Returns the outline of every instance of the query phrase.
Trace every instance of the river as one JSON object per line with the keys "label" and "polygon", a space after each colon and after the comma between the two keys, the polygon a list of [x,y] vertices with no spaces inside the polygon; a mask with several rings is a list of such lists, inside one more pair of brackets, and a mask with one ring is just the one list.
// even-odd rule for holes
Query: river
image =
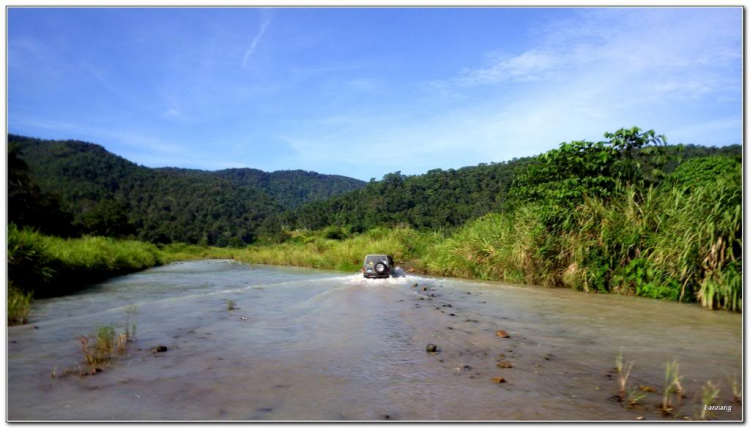
{"label": "river", "polygon": [[[614,295],[588,294],[569,290],[406,275],[386,280],[365,280],[359,275],[309,269],[245,265],[230,261],[179,262],[110,280],[74,295],[36,301],[28,325],[8,328],[8,419],[12,421],[123,420],[285,420],[289,421],[390,420],[434,421],[439,420],[495,421],[504,420],[657,420],[695,418],[701,409],[701,388],[708,380],[720,387],[718,400],[732,409],[713,412],[713,419],[742,420],[742,406],[734,401],[729,379],[742,380],[742,315],[703,309],[696,305]],[[64,374],[84,364],[78,335],[91,334],[98,325],[124,325],[127,319],[136,325],[136,339],[128,345],[128,351],[95,375]],[[656,409],[662,394],[650,392],[632,409],[612,398],[618,391],[615,357],[622,347],[625,362],[634,361],[629,385],[661,389],[666,362],[677,360],[686,397],[675,403],[675,413],[667,419]],[[439,353],[426,353],[427,344],[437,344]],[[167,352],[152,352],[151,347],[165,345]],[[504,330],[510,337],[497,337],[497,330]],[[511,368],[499,368],[497,362],[510,363]],[[237,308],[228,310],[230,299]]]}

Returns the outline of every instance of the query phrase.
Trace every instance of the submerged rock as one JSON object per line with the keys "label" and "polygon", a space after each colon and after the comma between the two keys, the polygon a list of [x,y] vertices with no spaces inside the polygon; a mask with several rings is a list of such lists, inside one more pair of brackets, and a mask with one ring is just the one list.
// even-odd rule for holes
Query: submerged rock
{"label": "submerged rock", "polygon": [[498,377],[500,376],[496,377],[493,377],[491,380],[492,382],[497,384],[504,383],[507,381],[502,377]]}
{"label": "submerged rock", "polygon": [[501,361],[497,363],[497,367],[502,368],[512,368],[513,366],[511,362],[507,361]]}
{"label": "submerged rock", "polygon": [[159,346],[155,346],[150,349],[152,353],[156,353],[167,352],[168,350],[168,348],[166,346],[162,345],[157,345]]}
{"label": "submerged rock", "polygon": [[426,352],[431,353],[436,353],[440,350],[439,349],[436,344],[428,344],[426,347]]}
{"label": "submerged rock", "polygon": [[639,385],[639,390],[643,392],[651,393],[655,393],[658,391],[654,387],[646,385],[641,385],[640,387]]}
{"label": "submerged rock", "polygon": [[496,332],[496,336],[502,338],[510,338],[510,334],[507,331],[503,330],[497,330]]}

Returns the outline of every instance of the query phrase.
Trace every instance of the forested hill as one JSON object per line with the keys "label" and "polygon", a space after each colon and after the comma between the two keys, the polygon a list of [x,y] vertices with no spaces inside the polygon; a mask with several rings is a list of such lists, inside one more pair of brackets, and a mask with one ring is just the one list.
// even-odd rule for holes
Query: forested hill
{"label": "forested hill", "polygon": [[317,198],[327,197],[363,186],[365,182],[341,176],[329,176],[301,171],[284,171],[271,173],[255,170],[231,170],[214,172],[169,168],[154,169],[141,166],[108,152],[99,145],[78,141],[52,141],[9,135],[8,140],[11,151],[10,172],[21,178],[9,184],[10,219],[54,234],[69,235],[89,233],[111,236],[133,236],[150,242],[174,242],[203,243],[222,246],[252,242],[261,231],[265,220],[282,212],[285,207],[292,207]]}
{"label": "forested hill", "polygon": [[[339,196],[307,204],[295,210],[288,211],[273,220],[279,219],[275,227],[287,226],[293,228],[320,229],[330,225],[349,226],[356,231],[369,229],[376,225],[391,224],[406,224],[419,229],[432,229],[451,228],[491,212],[497,212],[501,210],[518,173],[522,172],[539,157],[515,159],[511,161],[467,167],[456,170],[433,170],[421,175],[407,176],[396,173],[386,175],[382,180],[370,183],[361,189]],[[660,169],[665,173],[670,173],[678,164],[692,158],[715,155],[742,156],[741,145],[718,147],[687,145],[683,146],[665,146],[665,153],[669,160]],[[644,155],[642,165],[645,171],[652,167]]]}
{"label": "forested hill", "polygon": [[385,175],[382,180],[370,183],[361,189],[323,201],[315,201],[280,216],[281,222],[296,228],[318,229],[330,225],[350,226],[355,230],[365,230],[380,224],[408,224],[419,229],[437,229],[455,226],[488,213],[499,211],[517,172],[534,158],[523,158],[501,163],[485,164],[453,170],[436,169],[421,175],[406,176],[398,172]]}
{"label": "forested hill", "polygon": [[250,168],[237,168],[214,171],[206,171],[177,168],[159,168],[158,170],[171,172],[175,174],[210,176],[222,178],[238,186],[260,189],[280,203],[283,207],[292,208],[299,206],[311,201],[324,199],[364,187],[366,183],[358,179],[337,175],[327,175],[309,171],[297,170],[287,170],[268,172]]}

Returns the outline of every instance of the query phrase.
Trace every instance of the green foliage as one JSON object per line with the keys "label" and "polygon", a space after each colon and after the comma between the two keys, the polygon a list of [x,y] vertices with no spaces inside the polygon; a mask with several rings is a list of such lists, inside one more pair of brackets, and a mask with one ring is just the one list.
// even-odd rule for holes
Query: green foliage
{"label": "green foliage", "polygon": [[711,381],[707,381],[706,385],[702,386],[701,404],[702,404],[699,418],[702,420],[708,420],[713,413],[713,412],[708,410],[708,408],[715,405],[718,396],[720,392],[720,389],[712,384]]}
{"label": "green foliage", "polygon": [[384,253],[392,255],[398,265],[418,259],[429,246],[440,240],[440,234],[432,232],[419,232],[405,226],[390,228],[376,228],[348,239],[336,240],[326,238],[322,232],[297,231],[293,234],[293,238],[282,244],[249,247],[247,251],[239,252],[234,255],[236,259],[244,262],[277,265],[286,265],[343,270],[352,272],[360,270],[365,255],[371,253]]}
{"label": "green foliage", "polygon": [[8,148],[8,221],[14,223],[33,227],[41,230],[45,233],[54,235],[65,236],[76,233],[75,229],[71,227],[72,216],[62,211],[57,197],[53,194],[42,190],[31,175],[27,164],[21,157],[20,146],[11,142]]}
{"label": "green foliage", "polygon": [[41,297],[68,293],[113,276],[136,271],[160,264],[159,251],[155,245],[141,242],[99,237],[90,237],[74,239],[46,236],[28,229],[18,229],[14,224],[10,224],[8,232],[8,258],[9,278],[23,291],[33,291],[35,295]]}
{"label": "green foliage", "polygon": [[67,294],[114,276],[142,270],[151,267],[176,261],[215,258],[232,259],[240,250],[226,248],[204,247],[178,243],[160,246],[154,244],[131,240],[121,240],[103,237],[63,238],[45,235],[27,228],[20,229],[12,223],[8,227],[8,275],[14,287],[25,293],[33,292],[35,296],[40,297]]}
{"label": "green foliage", "polygon": [[668,178],[671,184],[679,188],[699,188],[708,185],[729,174],[741,173],[741,158],[738,156],[707,156],[689,160],[678,166],[675,170]]}
{"label": "green foliage", "polygon": [[8,296],[7,307],[8,325],[23,324],[26,322],[31,307],[32,293],[30,292],[26,292],[16,287],[9,280],[8,287]]}
{"label": "green foliage", "polygon": [[[511,203],[543,202],[548,204],[550,211],[564,211],[582,203],[585,197],[608,199],[625,186],[632,185],[640,186],[657,184],[664,174],[662,169],[668,161],[674,158],[665,147],[665,136],[656,136],[653,130],[643,132],[636,127],[603,134],[609,140],[598,142],[576,141],[561,144],[559,148],[551,150],[540,156],[518,175],[510,192]],[[550,223],[560,223],[566,217],[559,212],[553,214]]]}
{"label": "green foliage", "polygon": [[466,224],[450,237],[427,251],[424,261],[430,272],[442,275],[542,284],[550,286],[563,285],[588,291],[625,293],[672,300],[699,301],[706,307],[741,310],[742,293],[741,278],[741,172],[734,167],[699,187],[682,188],[667,180],[655,189],[639,190],[631,185],[609,200],[587,198],[571,210],[566,223],[556,225],[558,232],[550,233],[547,203],[527,203],[508,213],[492,214]]}
{"label": "green foliage", "polygon": [[331,225],[348,226],[355,232],[360,232],[384,225],[391,226],[406,224],[418,230],[438,230],[454,227],[491,212],[500,211],[516,171],[531,159],[517,159],[509,162],[486,164],[454,170],[432,170],[423,175],[405,176],[398,172],[385,175],[381,181],[373,180],[363,188],[337,197],[310,203],[280,216],[277,230],[282,227],[317,230]]}
{"label": "green foliage", "polygon": [[322,235],[325,239],[340,240],[346,238],[346,232],[341,227],[337,226],[328,226],[322,231]]}
{"label": "green foliage", "polygon": [[[618,153],[618,158],[613,167],[613,177],[626,185],[636,184],[645,184],[649,185],[656,184],[663,176],[661,168],[670,160],[665,149],[666,143],[666,137],[662,135],[656,135],[653,130],[642,132],[637,126],[629,129],[622,128],[613,133],[605,132],[604,137],[608,139],[607,144]],[[646,163],[649,169],[644,168]]]}
{"label": "green foliage", "polygon": [[127,343],[135,339],[135,325],[131,325],[128,319],[123,330],[116,329],[114,325],[106,325],[97,327],[93,333],[93,342],[90,336],[81,336],[78,338],[82,348],[82,353],[89,372],[93,374],[113,359],[116,354],[122,355],[126,353],[126,349]]}
{"label": "green foliage", "polygon": [[[298,171],[283,171],[271,173],[248,169],[237,169],[212,172],[171,168],[153,169],[140,166],[112,154],[97,145],[76,141],[48,141],[10,135],[9,140],[15,149],[9,154],[11,180],[10,196],[11,220],[19,225],[39,228],[46,233],[64,236],[86,234],[115,237],[129,237],[155,243],[183,242],[208,245],[241,247],[256,240],[259,233],[278,228],[275,217],[285,208],[359,188],[365,183],[351,178]],[[51,194],[59,194],[62,209],[57,209],[56,200]],[[32,174],[40,185],[31,179]]]}
{"label": "green foliage", "polygon": [[593,197],[608,197],[614,192],[617,182],[612,172],[618,155],[616,149],[603,142],[594,143],[583,141],[574,141],[570,143],[562,143],[558,149],[551,150],[540,156],[517,176],[510,194],[512,200],[521,203],[532,201],[544,201],[555,207],[567,209],[581,202],[585,195]]}
{"label": "green foliage", "polygon": [[637,257],[629,262],[625,267],[618,271],[613,279],[613,288],[627,289],[632,286],[635,295],[668,300],[678,300],[680,292],[680,283],[676,279],[671,277],[665,272],[655,267],[648,259],[641,257]]}
{"label": "green foliage", "polygon": [[357,179],[336,175],[328,175],[302,170],[266,172],[248,168],[230,169],[218,171],[213,174],[229,181],[238,186],[256,188],[261,190],[287,208],[293,208],[312,201],[325,199],[361,188],[366,184]]}
{"label": "green foliage", "polygon": [[51,261],[46,240],[42,235],[29,229],[20,229],[11,222],[8,226],[8,245],[7,249],[8,267],[8,277],[15,282],[15,285],[24,290],[33,290],[36,285],[45,283],[50,280],[54,272],[50,267]]}

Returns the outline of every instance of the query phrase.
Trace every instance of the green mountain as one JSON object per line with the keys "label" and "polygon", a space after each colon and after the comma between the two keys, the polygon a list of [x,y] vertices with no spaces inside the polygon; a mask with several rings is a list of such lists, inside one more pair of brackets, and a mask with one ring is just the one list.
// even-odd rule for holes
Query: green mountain
{"label": "green mountain", "polygon": [[237,168],[214,171],[209,171],[175,168],[158,168],[162,171],[170,171],[176,174],[211,176],[222,178],[238,186],[260,189],[280,203],[284,208],[293,208],[312,201],[324,199],[364,187],[366,183],[353,178],[337,175],[327,175],[309,171],[297,170],[287,170],[268,172],[250,168]]}
{"label": "green mountain", "polygon": [[222,246],[252,242],[261,230],[264,222],[289,207],[294,207],[309,201],[334,195],[364,186],[364,182],[351,178],[298,171],[283,171],[272,173],[248,169],[238,169],[213,172],[172,168],[146,168],[108,152],[99,145],[78,141],[52,141],[9,135],[9,145],[17,160],[15,170],[20,171],[27,165],[27,179],[22,174],[21,181],[26,184],[14,188],[36,189],[36,193],[13,191],[20,197],[9,201],[11,220],[48,230],[53,218],[30,220],[29,210],[21,211],[32,196],[39,200],[37,193],[53,201],[59,199],[60,212],[72,215],[73,223],[63,235],[90,233],[111,236],[131,236],[151,242],[174,242],[203,243]]}

